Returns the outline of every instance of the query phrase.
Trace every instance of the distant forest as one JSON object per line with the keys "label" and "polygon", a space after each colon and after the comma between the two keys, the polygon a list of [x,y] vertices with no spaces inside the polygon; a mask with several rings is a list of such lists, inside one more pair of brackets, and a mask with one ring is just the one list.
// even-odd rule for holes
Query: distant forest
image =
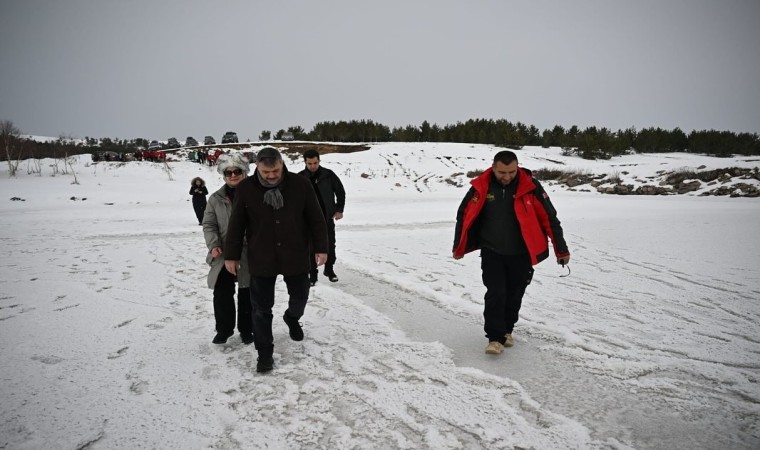
{"label": "distant forest", "polygon": [[[760,155],[760,139],[757,133],[740,133],[712,130],[692,131],[688,134],[677,128],[670,130],[655,128],[616,130],[593,127],[582,129],[574,125],[569,128],[559,126],[541,131],[534,126],[502,119],[473,119],[442,127],[425,121],[420,126],[408,125],[404,127],[391,128],[370,120],[359,120],[317,123],[309,133],[299,126],[279,130],[273,135],[271,131],[263,131],[258,139],[268,141],[272,138],[280,140],[348,142],[372,143],[377,142],[451,142],[493,145],[518,150],[524,146],[561,147],[568,155],[577,155],[586,159],[606,159],[631,152],[648,153],[685,152],[722,157],[737,155]],[[15,159],[38,158],[110,151],[118,153],[129,153],[148,146],[149,141],[143,138],[129,139],[94,138],[86,137],[83,142],[75,143],[72,139],[60,138],[51,142],[39,142],[19,138],[20,134],[10,122],[4,121],[0,136],[0,144],[3,150],[0,159]],[[8,126],[17,133],[5,133]],[[8,153],[9,145],[16,150]]]}

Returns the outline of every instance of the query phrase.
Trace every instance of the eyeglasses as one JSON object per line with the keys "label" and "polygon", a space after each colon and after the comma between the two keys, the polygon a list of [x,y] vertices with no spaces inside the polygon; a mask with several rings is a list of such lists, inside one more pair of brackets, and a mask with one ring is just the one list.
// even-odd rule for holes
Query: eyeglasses
{"label": "eyeglasses", "polygon": [[226,177],[230,177],[234,175],[237,176],[242,175],[243,171],[240,169],[234,169],[232,170],[227,170],[223,171],[224,176]]}

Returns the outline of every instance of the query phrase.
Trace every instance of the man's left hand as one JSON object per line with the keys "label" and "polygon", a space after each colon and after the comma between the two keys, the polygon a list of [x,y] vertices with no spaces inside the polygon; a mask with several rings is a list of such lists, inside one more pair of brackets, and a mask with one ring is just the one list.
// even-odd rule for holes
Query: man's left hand
{"label": "man's left hand", "polygon": [[341,212],[335,212],[333,216],[334,221],[335,220],[339,220],[342,219],[343,215],[343,213]]}

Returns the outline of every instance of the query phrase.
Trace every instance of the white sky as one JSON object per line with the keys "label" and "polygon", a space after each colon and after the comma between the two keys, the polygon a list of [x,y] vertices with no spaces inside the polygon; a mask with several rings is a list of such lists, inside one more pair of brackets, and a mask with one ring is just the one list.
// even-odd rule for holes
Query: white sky
{"label": "white sky", "polygon": [[242,139],[256,139],[262,130],[276,131],[298,124],[308,131],[319,121],[370,119],[391,126],[419,125],[423,120],[443,125],[474,118],[501,118],[535,125],[540,129],[570,125],[626,128],[631,126],[760,132],[760,30],[760,3],[755,0],[535,1],[388,1],[360,2],[343,0],[263,2],[242,1],[200,1],[0,0],[0,120],[12,120],[26,134],[160,139],[211,136],[218,138],[227,130],[236,130]]}

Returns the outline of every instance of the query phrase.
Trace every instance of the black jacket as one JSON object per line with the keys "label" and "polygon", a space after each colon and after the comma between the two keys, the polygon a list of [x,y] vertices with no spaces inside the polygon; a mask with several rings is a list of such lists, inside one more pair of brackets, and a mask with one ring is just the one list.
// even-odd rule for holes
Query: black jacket
{"label": "black jacket", "polygon": [[192,195],[192,201],[194,205],[198,204],[205,205],[206,203],[206,195],[208,195],[208,191],[205,185],[200,186],[192,186],[189,192],[190,195]]}
{"label": "black jacket", "polygon": [[[316,179],[316,183],[312,183],[320,197],[321,203],[324,208],[324,213],[326,218],[332,218],[335,212],[343,212],[345,204],[345,190],[338,176],[331,170],[321,166],[314,175]],[[307,168],[298,173],[311,181],[312,179],[312,174]]]}
{"label": "black jacket", "polygon": [[[279,186],[284,200],[284,206],[277,210],[264,203],[264,195],[267,190],[259,181],[257,172],[243,180],[237,187],[223,250],[226,260],[239,260],[244,247],[243,238],[247,236],[249,269],[250,275],[259,276],[294,275],[307,273],[310,269],[310,259],[314,253],[328,253],[327,227],[316,196],[308,180],[290,172],[284,167],[283,179]],[[313,253],[309,246],[310,241],[313,245]]]}

